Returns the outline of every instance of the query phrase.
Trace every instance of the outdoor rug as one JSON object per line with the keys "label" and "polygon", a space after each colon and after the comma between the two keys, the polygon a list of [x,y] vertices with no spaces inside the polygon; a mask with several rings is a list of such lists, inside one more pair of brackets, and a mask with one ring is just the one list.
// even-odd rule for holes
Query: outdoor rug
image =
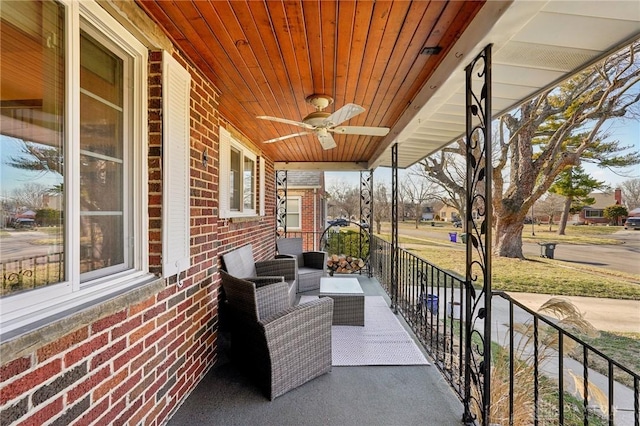
{"label": "outdoor rug", "polygon": [[[411,365],[429,365],[428,361],[391,310],[382,296],[365,296],[365,326],[332,326],[332,366]],[[313,296],[301,296],[300,304],[317,297]]]}

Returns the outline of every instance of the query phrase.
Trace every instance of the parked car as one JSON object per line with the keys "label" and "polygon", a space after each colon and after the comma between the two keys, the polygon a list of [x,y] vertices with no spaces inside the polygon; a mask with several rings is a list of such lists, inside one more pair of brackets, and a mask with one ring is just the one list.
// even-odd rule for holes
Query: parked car
{"label": "parked car", "polygon": [[328,224],[330,226],[341,226],[341,227],[350,225],[349,224],[349,220],[343,218],[340,218],[329,221]]}
{"label": "parked car", "polygon": [[453,220],[452,223],[453,226],[457,228],[461,228],[462,227],[462,223],[461,220]]}
{"label": "parked car", "polygon": [[633,229],[635,230],[640,229],[640,217],[631,217],[627,218],[624,224],[624,229]]}

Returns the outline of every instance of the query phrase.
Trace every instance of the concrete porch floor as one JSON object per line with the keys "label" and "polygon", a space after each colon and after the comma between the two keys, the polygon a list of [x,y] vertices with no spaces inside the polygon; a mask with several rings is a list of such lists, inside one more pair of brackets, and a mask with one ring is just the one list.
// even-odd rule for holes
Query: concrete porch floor
{"label": "concrete porch floor", "polygon": [[[398,426],[411,425],[452,425],[461,424],[463,406],[435,366],[377,366],[333,367],[331,372],[315,379],[271,401],[228,359],[222,343],[219,360],[168,422],[168,426],[217,425],[336,425]],[[361,276],[357,276],[366,295],[381,295],[388,298],[376,280]],[[307,292],[310,296],[318,292]]]}

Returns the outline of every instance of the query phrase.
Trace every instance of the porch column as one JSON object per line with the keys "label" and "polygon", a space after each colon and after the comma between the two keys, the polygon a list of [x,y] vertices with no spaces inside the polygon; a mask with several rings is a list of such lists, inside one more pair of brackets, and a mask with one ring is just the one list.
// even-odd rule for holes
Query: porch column
{"label": "porch column", "polygon": [[[486,426],[490,424],[491,386],[491,259],[492,215],[491,192],[492,188],[491,137],[491,45],[488,45],[466,68],[466,153],[467,167],[465,219],[466,243],[465,354],[465,381],[464,414],[463,421],[468,424],[480,424]],[[482,286],[477,293],[475,286],[482,278]],[[483,327],[477,325],[483,322]]]}
{"label": "porch column", "polygon": [[391,269],[390,273],[391,281],[391,306],[396,314],[398,313],[397,308],[398,284],[398,276],[399,272],[398,265],[398,185],[398,145],[396,142],[392,147],[391,157],[392,155],[392,180],[391,185],[392,195],[391,224]]}
{"label": "porch column", "polygon": [[286,220],[286,216],[287,180],[287,170],[278,170],[276,173],[276,227],[277,225],[276,234],[277,237],[284,236],[287,230]]}
{"label": "porch column", "polygon": [[366,247],[369,250],[368,255],[367,274],[368,278],[373,276],[371,264],[371,251],[372,215],[374,206],[373,205],[373,170],[368,170],[366,171],[360,171],[360,222],[369,225],[365,230],[360,229],[359,239],[360,257],[364,258],[363,252]]}

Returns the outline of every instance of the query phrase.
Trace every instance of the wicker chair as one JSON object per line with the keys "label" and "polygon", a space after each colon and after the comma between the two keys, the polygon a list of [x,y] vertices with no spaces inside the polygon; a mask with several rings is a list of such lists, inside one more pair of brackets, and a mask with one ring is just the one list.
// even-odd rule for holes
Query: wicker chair
{"label": "wicker chair", "polygon": [[283,282],[260,286],[250,281],[234,277],[221,270],[222,282],[231,319],[231,342],[232,360],[236,362],[256,380],[267,396],[271,400],[331,370],[332,357],[331,338],[331,329],[333,313],[333,300],[329,298],[322,298],[293,307],[289,302],[287,285]]}
{"label": "wicker chair", "polygon": [[276,241],[278,254],[277,258],[288,257],[294,257],[297,261],[297,273],[298,291],[303,292],[312,290],[316,290],[320,288],[320,279],[326,275],[327,259],[327,253],[323,251],[303,251],[303,245],[302,238],[281,238]]}
{"label": "wicker chair", "polygon": [[255,262],[251,243],[223,254],[222,258],[224,269],[232,276],[249,280],[259,285],[276,282],[284,280],[288,285],[288,289],[289,301],[291,305],[295,304],[297,289],[296,265],[294,260],[284,259],[275,259],[259,261]]}

